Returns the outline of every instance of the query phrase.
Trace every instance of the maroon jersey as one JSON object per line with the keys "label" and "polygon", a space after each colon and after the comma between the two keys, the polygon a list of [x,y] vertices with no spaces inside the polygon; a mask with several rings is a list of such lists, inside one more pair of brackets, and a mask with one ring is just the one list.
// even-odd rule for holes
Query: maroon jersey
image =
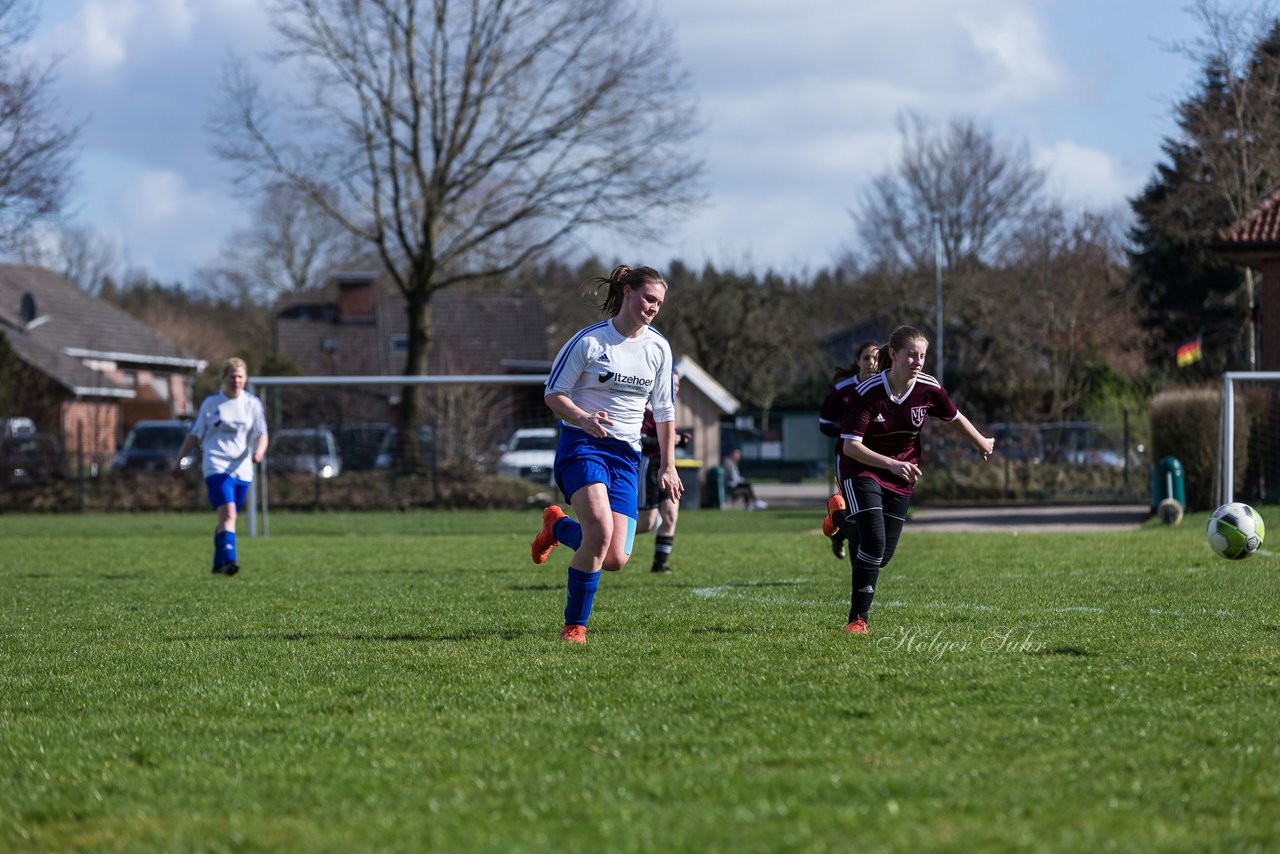
{"label": "maroon jersey", "polygon": [[656,421],[651,407],[646,406],[644,413],[640,430],[642,455],[657,458],[660,454],[660,448],[657,439]]}
{"label": "maroon jersey", "polygon": [[[935,377],[922,373],[918,375],[901,398],[894,398],[890,391],[886,372],[882,372],[857,385],[847,401],[841,421],[841,440],[861,442],[869,449],[890,458],[919,465],[921,457],[920,431],[927,418],[933,417],[950,422],[958,416],[958,409]],[[914,485],[884,469],[868,467],[842,454],[840,461],[840,480],[864,476],[872,478],[885,489],[899,494],[912,495]]]}
{"label": "maroon jersey", "polygon": [[824,434],[836,437],[835,450],[837,455],[841,454],[841,449],[843,441],[840,437],[840,422],[849,397],[858,383],[857,374],[836,382],[823,403],[819,413],[819,429]]}

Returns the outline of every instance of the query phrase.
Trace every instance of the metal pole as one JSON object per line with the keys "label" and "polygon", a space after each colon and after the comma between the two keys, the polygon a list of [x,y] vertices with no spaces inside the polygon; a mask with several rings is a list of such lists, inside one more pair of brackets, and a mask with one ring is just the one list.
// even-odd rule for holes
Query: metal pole
{"label": "metal pole", "polygon": [[1234,421],[1234,392],[1232,375],[1228,372],[1224,374],[1223,409],[1222,421],[1223,427],[1222,458],[1223,462],[1221,503],[1225,504],[1233,501],[1234,487],[1233,483]]}
{"label": "metal pole", "polygon": [[[247,492],[248,514],[248,537],[258,537],[258,524],[257,511],[258,491],[256,485],[257,478],[252,478]],[[252,394],[254,391],[253,383],[246,384],[245,390]]]}
{"label": "metal pole", "polygon": [[944,384],[944,341],[943,318],[942,277],[942,231],[940,218],[935,216],[934,221],[935,298],[936,376],[940,384]]}

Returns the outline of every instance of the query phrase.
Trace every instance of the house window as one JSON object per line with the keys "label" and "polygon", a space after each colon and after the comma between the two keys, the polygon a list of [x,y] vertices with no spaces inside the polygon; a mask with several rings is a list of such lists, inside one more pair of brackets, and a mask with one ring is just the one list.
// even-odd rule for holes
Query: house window
{"label": "house window", "polygon": [[336,338],[325,338],[322,342],[322,352],[329,354],[337,352],[339,348],[339,344]]}
{"label": "house window", "polygon": [[31,293],[24,293],[21,299],[20,312],[20,319],[24,325],[29,324],[36,318],[37,314],[35,299]]}
{"label": "house window", "polygon": [[407,334],[397,334],[389,336],[389,348],[391,353],[407,352],[408,348],[408,338]]}

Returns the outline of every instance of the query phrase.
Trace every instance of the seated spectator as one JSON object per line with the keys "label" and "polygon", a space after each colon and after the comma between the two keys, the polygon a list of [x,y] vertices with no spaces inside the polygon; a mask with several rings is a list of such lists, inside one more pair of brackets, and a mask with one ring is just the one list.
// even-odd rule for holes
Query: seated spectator
{"label": "seated spectator", "polygon": [[749,481],[743,477],[738,464],[742,455],[741,448],[734,448],[722,459],[722,467],[724,472],[726,495],[726,500],[730,502],[739,497],[743,502],[745,509],[765,509],[768,505],[763,501],[757,499],[753,487]]}

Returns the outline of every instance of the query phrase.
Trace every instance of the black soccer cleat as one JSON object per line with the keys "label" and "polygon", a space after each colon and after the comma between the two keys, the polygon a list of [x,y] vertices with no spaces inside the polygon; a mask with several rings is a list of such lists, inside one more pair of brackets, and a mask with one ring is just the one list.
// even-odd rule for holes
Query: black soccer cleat
{"label": "black soccer cleat", "polygon": [[239,572],[239,568],[238,564],[234,562],[231,562],[224,565],[221,570],[224,575],[233,576]]}

